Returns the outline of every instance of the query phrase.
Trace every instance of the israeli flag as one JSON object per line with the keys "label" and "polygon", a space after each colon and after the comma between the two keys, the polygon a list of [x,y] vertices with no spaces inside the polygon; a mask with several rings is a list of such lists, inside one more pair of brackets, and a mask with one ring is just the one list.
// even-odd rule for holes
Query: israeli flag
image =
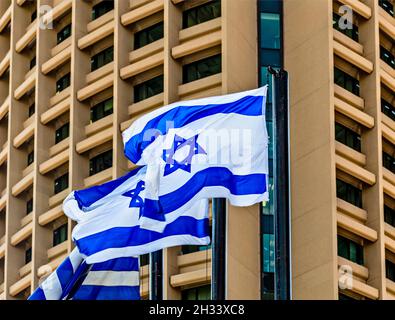
{"label": "israeli flag", "polygon": [[267,91],[267,86],[253,90],[221,96],[178,102],[158,109],[145,115],[133,123],[123,134],[125,156],[137,165],[147,165],[145,208],[141,220],[141,226],[154,225],[156,221],[166,221],[171,211],[178,207],[187,207],[200,199],[215,198],[227,198],[234,206],[249,206],[262,201],[268,201],[268,137],[266,127],[265,110]]}
{"label": "israeli flag", "polygon": [[28,300],[140,300],[139,283],[139,263],[138,258],[134,257],[121,258],[109,260],[102,263],[92,264],[88,264],[82,254],[75,248],[71,253],[61,264],[33,293]]}
{"label": "israeli flag", "polygon": [[155,223],[144,228],[140,227],[140,219],[144,212],[146,167],[140,167],[115,180],[83,190],[72,192],[65,200],[63,206],[64,213],[72,219],[78,222],[72,233],[73,240],[89,264],[101,262],[115,258],[136,256],[156,251],[168,247],[182,245],[207,245],[210,241],[209,233],[208,200],[198,201],[186,210],[182,206],[174,205],[168,215],[166,221],[155,221]]}

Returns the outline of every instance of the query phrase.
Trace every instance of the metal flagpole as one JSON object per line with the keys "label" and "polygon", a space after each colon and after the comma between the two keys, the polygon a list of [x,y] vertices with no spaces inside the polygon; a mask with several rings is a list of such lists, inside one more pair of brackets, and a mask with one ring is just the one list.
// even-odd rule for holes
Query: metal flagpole
{"label": "metal flagpole", "polygon": [[149,292],[150,300],[163,300],[163,285],[162,281],[163,277],[162,278],[163,260],[163,252],[164,251],[160,250],[150,254],[150,290]]}
{"label": "metal flagpole", "polygon": [[225,292],[226,288],[225,282],[226,282],[226,199],[213,199],[212,213],[213,215],[212,226],[213,230],[212,237],[212,270],[211,293],[212,300],[225,300],[226,296]]}
{"label": "metal flagpole", "polygon": [[274,185],[275,189],[274,196],[274,209],[275,257],[275,298],[278,300],[289,300],[291,297],[291,271],[290,242],[290,187],[289,182],[290,178],[289,163],[289,119],[288,96],[288,73],[284,70],[275,71],[273,68],[269,67],[269,72],[272,73],[273,87],[273,111],[274,151]]}

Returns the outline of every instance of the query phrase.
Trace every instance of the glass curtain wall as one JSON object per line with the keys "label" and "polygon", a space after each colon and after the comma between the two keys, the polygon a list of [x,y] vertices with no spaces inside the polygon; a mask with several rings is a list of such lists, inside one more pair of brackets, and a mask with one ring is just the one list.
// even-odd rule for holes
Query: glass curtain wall
{"label": "glass curtain wall", "polygon": [[[270,199],[273,199],[273,163],[274,159],[273,150],[273,127],[272,119],[273,115],[272,104],[272,76],[268,71],[269,65],[275,69],[280,69],[283,65],[282,36],[282,0],[258,0],[258,23],[259,55],[258,59],[259,63],[259,82],[261,86],[268,84],[269,86],[266,114],[267,127],[269,138],[269,165],[270,175],[269,179],[270,195]],[[262,254],[262,281],[261,285],[262,291],[262,299],[267,300],[271,300],[275,299],[274,293],[275,269],[275,247],[274,224],[274,208],[271,200],[267,203],[262,203],[261,229],[262,235],[262,242],[261,246]]]}

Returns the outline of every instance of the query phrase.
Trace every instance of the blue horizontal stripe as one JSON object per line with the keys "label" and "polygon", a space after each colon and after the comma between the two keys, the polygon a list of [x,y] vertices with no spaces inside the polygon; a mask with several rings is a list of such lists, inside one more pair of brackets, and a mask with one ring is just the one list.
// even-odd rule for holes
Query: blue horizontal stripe
{"label": "blue horizontal stripe", "polygon": [[45,296],[44,291],[40,288],[42,287],[38,287],[28,299],[29,300],[47,300]]}
{"label": "blue horizontal stripe", "polygon": [[73,300],[139,300],[140,298],[139,286],[112,286],[114,287],[106,286],[100,286],[82,285],[73,297]]}
{"label": "blue horizontal stripe", "polygon": [[[155,140],[154,134],[158,134],[165,135],[170,128],[168,122],[172,123],[171,128],[180,128],[197,120],[216,114],[228,114],[233,113],[248,116],[259,116],[263,115],[264,111],[263,105],[266,97],[260,96],[246,96],[236,101],[222,104],[214,104],[190,106],[179,106],[171,109],[147,122],[147,123],[141,132],[131,137],[125,144],[125,150],[124,150],[126,157],[136,164],[140,159],[143,151],[147,147]],[[153,134],[147,138],[146,134],[152,132]]]}
{"label": "blue horizontal stripe", "polygon": [[74,193],[75,199],[76,199],[81,210],[84,207],[88,207],[97,201],[106,196],[112,192],[122,184],[132,177],[136,175],[142,168],[142,166],[131,171],[125,175],[115,180],[113,180],[98,186],[94,186],[83,190],[75,191]]}
{"label": "blue horizontal stripe", "polygon": [[69,258],[66,258],[58,268],[56,269],[56,273],[60,283],[63,291],[64,291],[69,284],[72,279],[73,279],[74,273],[73,267],[71,263]]}
{"label": "blue horizontal stripe", "polygon": [[209,221],[207,218],[199,220],[188,216],[182,216],[173,222],[167,225],[162,233],[152,231],[140,228],[139,226],[129,227],[119,227],[113,228],[79,239],[75,239],[75,242],[81,253],[85,254],[88,256],[109,248],[119,248],[144,245],[157,240],[162,239],[168,236],[185,235],[190,235],[200,238],[207,237],[209,233]]}
{"label": "blue horizontal stripe", "polygon": [[159,200],[145,199],[145,206],[142,216],[161,221],[165,221],[164,215],[172,212],[180,208],[188,202],[205,187],[220,186],[224,187],[229,190],[232,195],[243,196],[241,195],[261,194],[265,193],[267,185],[266,183],[267,175],[265,174],[237,175],[233,175],[231,171],[227,168],[219,167],[211,167],[198,172],[193,176],[180,188],[168,194],[159,197]]}
{"label": "blue horizontal stripe", "polygon": [[100,263],[96,263],[92,265],[91,271],[105,271],[109,270],[114,271],[139,271],[139,265],[138,258],[128,257],[123,257],[119,258],[110,260]]}

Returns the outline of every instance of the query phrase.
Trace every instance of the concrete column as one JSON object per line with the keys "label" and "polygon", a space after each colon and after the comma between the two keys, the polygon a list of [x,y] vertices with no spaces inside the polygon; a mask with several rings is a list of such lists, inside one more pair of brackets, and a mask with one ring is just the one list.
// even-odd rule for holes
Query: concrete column
{"label": "concrete column", "polygon": [[290,74],[290,127],[291,163],[292,263],[293,299],[337,299],[338,293],[337,277],[336,214],[336,201],[334,129],[333,60],[332,0],[311,1],[307,0],[294,1],[284,0],[284,48],[285,68]]}
{"label": "concrete column", "polygon": [[[256,1],[252,0],[241,1],[233,0],[222,0],[222,94],[226,94],[256,88],[258,84],[257,71],[258,66],[257,53],[257,10]],[[226,298],[231,300],[236,299],[260,299],[261,266],[260,243],[260,215],[259,204],[249,207],[233,207],[228,205],[227,215],[226,272]]]}

